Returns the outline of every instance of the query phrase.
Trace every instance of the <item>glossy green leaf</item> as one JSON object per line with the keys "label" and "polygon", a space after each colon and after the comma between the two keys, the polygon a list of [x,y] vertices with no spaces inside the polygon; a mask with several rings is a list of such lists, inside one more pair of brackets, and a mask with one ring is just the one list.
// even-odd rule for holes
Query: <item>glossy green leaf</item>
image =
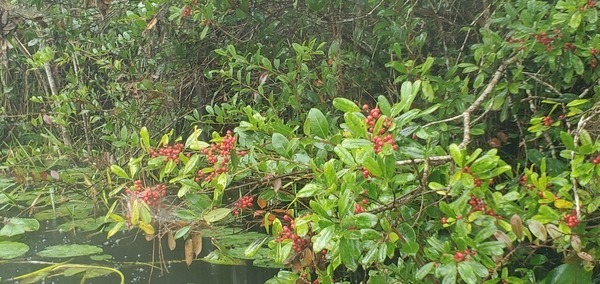
{"label": "glossy green leaf", "polygon": [[417,280],[421,280],[433,271],[435,267],[435,263],[434,262],[430,262],[424,265],[416,271],[415,277]]}
{"label": "glossy green leaf", "polygon": [[122,178],[129,179],[129,177],[125,171],[125,170],[120,167],[120,166],[114,164],[110,166],[110,168],[111,172],[118,176]]}
{"label": "glossy green leaf", "polygon": [[479,280],[477,276],[473,270],[472,266],[469,265],[465,262],[461,262],[459,263],[458,264],[458,270],[459,274],[464,281],[469,284],[474,284],[478,283],[478,279]]}
{"label": "glossy green leaf", "polygon": [[349,166],[355,166],[356,164],[354,160],[354,158],[350,152],[341,145],[336,145],[336,147],[334,147],[334,151],[343,163]]}
{"label": "glossy green leaf", "polygon": [[329,127],[329,123],[323,113],[319,109],[313,108],[308,112],[307,118],[305,124],[306,125],[308,124],[310,131],[310,135],[314,135],[322,138],[326,138],[329,134],[330,130]]}
{"label": "glossy green leaf", "polygon": [[333,101],[333,106],[339,110],[346,113],[353,112],[360,112],[360,108],[353,102],[352,101],[345,98],[335,98]]}
{"label": "glossy green leaf", "polygon": [[324,188],[323,185],[314,183],[309,183],[304,186],[296,195],[299,198],[304,198],[311,197],[317,194],[317,193],[322,192]]}
{"label": "glossy green leaf", "polygon": [[231,213],[231,209],[229,208],[217,208],[209,211],[202,216],[203,220],[209,223],[213,223],[221,220],[225,218]]}
{"label": "glossy green leaf", "polygon": [[365,122],[365,118],[362,114],[358,113],[345,113],[344,116],[345,121],[346,125],[351,132],[352,132],[353,137],[362,138],[362,137],[366,137],[367,131],[366,125]]}
{"label": "glossy green leaf", "polygon": [[140,129],[140,145],[143,150],[146,151],[150,148],[150,141],[148,129],[145,126]]}
{"label": "glossy green leaf", "polygon": [[457,144],[451,144],[448,148],[449,151],[454,161],[457,165],[459,167],[463,167],[464,157],[462,150],[461,151]]}

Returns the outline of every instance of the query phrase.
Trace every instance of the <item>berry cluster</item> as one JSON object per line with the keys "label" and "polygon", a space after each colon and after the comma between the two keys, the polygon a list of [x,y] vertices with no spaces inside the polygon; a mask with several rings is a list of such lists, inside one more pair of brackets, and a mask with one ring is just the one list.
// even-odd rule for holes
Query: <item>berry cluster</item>
{"label": "berry cluster", "polygon": [[141,180],[135,180],[132,188],[127,188],[125,192],[129,195],[132,195],[141,200],[150,206],[156,205],[160,203],[162,197],[166,196],[166,184],[159,184],[153,187],[144,187]]}
{"label": "berry cluster", "polygon": [[252,207],[254,199],[252,196],[243,196],[238,199],[234,204],[233,209],[233,215],[237,216],[237,215],[241,214],[242,210],[244,210],[250,207]]}
{"label": "berry cluster", "polygon": [[483,201],[482,199],[476,197],[473,194],[468,202],[472,207],[472,211],[480,211],[485,212],[487,208],[487,206]]}
{"label": "berry cluster", "polygon": [[298,253],[302,251],[310,245],[310,238],[303,238],[299,236],[295,233],[294,226],[294,222],[289,215],[284,215],[284,221],[288,221],[291,223],[288,225],[284,225],[283,230],[279,232],[279,236],[274,239],[275,242],[282,242],[286,240],[292,240],[293,246],[294,251]]}
{"label": "berry cluster", "polygon": [[580,11],[583,11],[587,8],[592,8],[596,7],[597,3],[596,1],[590,0],[589,2],[588,0],[584,6],[580,8]]}
{"label": "berry cluster", "polygon": [[[203,180],[208,182],[220,174],[228,172],[227,164],[229,163],[231,155],[235,145],[236,139],[231,131],[228,130],[226,134],[219,143],[215,143],[208,147],[201,150],[202,154],[206,155],[207,162],[212,166],[213,170],[212,172],[205,176],[204,170],[198,170],[195,180],[197,182]],[[245,151],[243,154],[246,155]]]}
{"label": "berry cluster", "polygon": [[564,49],[567,51],[575,51],[576,47],[573,43],[566,42],[565,44],[564,42]]}
{"label": "berry cluster", "polygon": [[552,125],[555,121],[549,116],[546,116],[542,118],[542,123],[543,125],[548,127]]}
{"label": "berry cluster", "polygon": [[[472,172],[469,166],[465,166],[463,169],[463,172],[467,174],[472,176],[473,178],[474,183],[475,187],[479,187],[482,186],[483,182],[481,179],[477,178],[475,178],[472,174]],[[490,180],[490,183],[493,183],[493,180]]]}
{"label": "berry cluster", "polygon": [[382,148],[386,143],[392,146],[394,150],[397,150],[398,148],[392,135],[390,134],[383,136],[388,130],[392,126],[392,122],[390,118],[385,118],[381,127],[376,134],[374,133],[375,129],[375,125],[381,116],[381,109],[377,108],[370,109],[369,104],[363,104],[363,110],[369,113],[366,119],[366,122],[369,127],[368,130],[372,135],[372,141],[374,144],[374,148],[376,153],[381,152]]}
{"label": "berry cluster", "polygon": [[590,158],[590,162],[591,162],[595,165],[596,165],[600,164],[600,154],[599,154],[594,157]]}
{"label": "berry cluster", "polygon": [[566,225],[572,228],[578,225],[579,221],[577,217],[575,212],[571,212],[573,213],[567,214],[563,217],[564,222],[565,220]]}
{"label": "berry cluster", "polygon": [[360,205],[359,203],[355,203],[354,212],[354,214],[358,214],[361,213],[366,212],[365,208]]}
{"label": "berry cluster", "polygon": [[152,149],[149,149],[149,153],[153,159],[159,156],[163,156],[167,157],[167,161],[171,160],[178,164],[179,160],[179,155],[182,151],[184,147],[185,146],[181,143],[177,143],[171,146],[167,145],[166,145],[156,150]]}
{"label": "berry cluster", "polygon": [[191,10],[190,6],[187,6],[187,5],[183,8],[182,12],[182,16],[185,17],[189,17],[191,14]]}
{"label": "berry cluster", "polygon": [[363,166],[362,171],[363,178],[367,179],[371,177],[375,177],[374,176],[369,170],[364,167]]}
{"label": "berry cluster", "polygon": [[467,249],[464,251],[459,251],[455,252],[454,256],[453,256],[456,261],[460,262],[464,261],[467,256],[473,256],[477,253],[476,252],[475,250]]}
{"label": "berry cluster", "polygon": [[495,217],[499,219],[503,219],[500,215],[496,215],[494,210],[490,208],[489,207],[482,199],[476,197],[473,194],[468,202],[471,207],[472,207],[471,212],[474,212],[479,211],[490,216]]}
{"label": "berry cluster", "polygon": [[554,41],[558,38],[563,38],[563,35],[561,31],[556,28],[553,31],[553,35],[548,35],[547,32],[543,32],[535,35],[535,39],[537,43],[544,45],[546,47],[546,51],[549,52],[552,50],[552,45]]}

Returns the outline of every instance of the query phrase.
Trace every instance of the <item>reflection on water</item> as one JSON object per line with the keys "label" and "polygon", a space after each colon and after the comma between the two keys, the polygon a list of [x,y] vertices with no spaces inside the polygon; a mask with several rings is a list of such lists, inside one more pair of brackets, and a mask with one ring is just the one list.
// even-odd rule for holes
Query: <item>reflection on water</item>
{"label": "reflection on water", "polygon": [[[277,269],[269,269],[253,267],[249,261],[247,265],[237,266],[215,265],[196,259],[188,268],[184,261],[183,240],[177,240],[177,248],[171,252],[167,247],[166,238],[163,238],[162,251],[168,273],[160,269],[158,244],[146,241],[143,236],[137,236],[132,232],[123,234],[119,233],[107,241],[105,233],[61,233],[55,230],[57,224],[55,220],[41,221],[41,227],[39,231],[25,234],[20,241],[30,245],[30,250],[25,256],[2,263],[0,267],[0,275],[3,281],[14,277],[32,272],[50,266],[49,262],[59,263],[70,259],[51,259],[39,257],[35,254],[52,245],[67,244],[87,244],[101,246],[106,254],[113,257],[105,261],[95,261],[86,256],[73,258],[69,263],[78,264],[86,264],[117,268],[126,276],[126,283],[167,283],[246,284],[263,283],[277,273]],[[80,283],[81,279],[80,275],[68,277],[50,274],[47,278],[37,283],[58,283],[63,284]],[[86,280],[85,283],[119,283],[119,277],[115,273],[105,276]],[[209,239],[204,239],[202,257],[214,249]],[[155,263],[153,269],[150,263]]]}

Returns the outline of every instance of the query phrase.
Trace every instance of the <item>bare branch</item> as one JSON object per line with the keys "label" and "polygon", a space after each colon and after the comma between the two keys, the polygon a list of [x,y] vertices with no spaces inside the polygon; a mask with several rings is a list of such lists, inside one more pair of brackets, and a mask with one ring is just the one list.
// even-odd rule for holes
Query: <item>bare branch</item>
{"label": "bare branch", "polygon": [[512,57],[499,66],[492,78],[486,87],[478,98],[474,101],[472,105],[467,108],[462,114],[463,120],[463,141],[459,145],[460,148],[465,148],[471,140],[470,136],[471,132],[471,115],[474,111],[480,107],[482,103],[486,100],[493,90],[499,81],[499,80],[507,66],[515,61],[517,57]]}

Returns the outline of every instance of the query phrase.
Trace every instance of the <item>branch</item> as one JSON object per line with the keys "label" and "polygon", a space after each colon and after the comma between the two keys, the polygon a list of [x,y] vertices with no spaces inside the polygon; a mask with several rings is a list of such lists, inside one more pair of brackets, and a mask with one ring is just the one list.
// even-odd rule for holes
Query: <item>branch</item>
{"label": "branch", "polygon": [[435,164],[439,164],[453,160],[451,159],[453,158],[449,155],[444,155],[446,156],[434,156],[426,158],[422,158],[406,160],[396,161],[396,165],[399,166],[415,164],[419,164],[424,162],[427,161],[431,164],[431,163]]}
{"label": "branch", "polygon": [[459,148],[465,148],[471,140],[470,136],[471,132],[471,116],[474,111],[480,107],[482,103],[486,100],[493,90],[499,81],[499,80],[507,66],[515,61],[517,57],[512,57],[500,65],[494,74],[492,78],[486,87],[478,98],[474,101],[472,105],[467,108],[461,115],[463,118],[463,141],[459,144]]}

